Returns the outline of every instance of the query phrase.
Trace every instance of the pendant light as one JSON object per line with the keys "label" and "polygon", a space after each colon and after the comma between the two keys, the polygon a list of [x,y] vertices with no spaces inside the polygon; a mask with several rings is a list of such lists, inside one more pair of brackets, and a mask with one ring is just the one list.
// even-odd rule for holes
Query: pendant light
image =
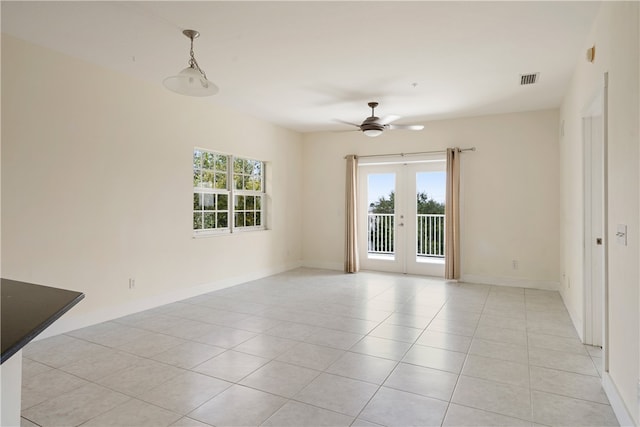
{"label": "pendant light", "polygon": [[195,96],[199,97],[215,95],[220,90],[215,84],[208,80],[204,71],[199,66],[195,58],[193,47],[193,42],[195,38],[199,37],[199,32],[192,30],[184,30],[183,34],[191,40],[190,58],[188,62],[189,66],[176,75],[164,79],[163,83],[166,88],[177,93],[188,96]]}

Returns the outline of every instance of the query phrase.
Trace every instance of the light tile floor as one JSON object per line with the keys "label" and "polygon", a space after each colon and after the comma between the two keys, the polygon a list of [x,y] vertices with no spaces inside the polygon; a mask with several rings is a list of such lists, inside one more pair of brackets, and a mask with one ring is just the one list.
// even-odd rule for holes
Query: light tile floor
{"label": "light tile floor", "polygon": [[178,302],[29,344],[24,350],[22,414],[23,426],[209,426],[409,426],[471,426],[483,425],[518,426],[617,426],[617,421],[601,386],[601,350],[581,345],[558,292],[458,283],[430,278],[366,272],[350,275],[320,270],[300,269]]}

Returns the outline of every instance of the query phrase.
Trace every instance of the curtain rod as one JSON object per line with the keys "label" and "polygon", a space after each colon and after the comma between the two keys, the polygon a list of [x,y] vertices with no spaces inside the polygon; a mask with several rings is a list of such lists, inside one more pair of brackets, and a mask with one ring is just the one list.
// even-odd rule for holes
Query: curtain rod
{"label": "curtain rod", "polygon": [[[406,153],[383,154],[371,155],[361,155],[363,156],[356,155],[357,158],[364,158],[387,157],[397,157],[395,156],[401,157],[418,155],[433,154],[446,154],[446,150],[441,150],[437,151],[414,152]],[[463,152],[476,151],[476,147],[469,147],[471,148],[458,149],[458,152]]]}

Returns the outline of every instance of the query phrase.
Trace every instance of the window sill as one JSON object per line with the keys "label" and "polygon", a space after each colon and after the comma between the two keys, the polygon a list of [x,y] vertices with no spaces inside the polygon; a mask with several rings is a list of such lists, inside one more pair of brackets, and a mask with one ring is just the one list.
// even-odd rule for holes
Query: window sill
{"label": "window sill", "polygon": [[254,232],[269,231],[269,229],[264,227],[251,227],[253,228],[235,229],[232,231],[228,230],[220,231],[207,231],[203,232],[193,233],[192,238],[197,239],[214,237],[225,236],[230,236],[234,235]]}

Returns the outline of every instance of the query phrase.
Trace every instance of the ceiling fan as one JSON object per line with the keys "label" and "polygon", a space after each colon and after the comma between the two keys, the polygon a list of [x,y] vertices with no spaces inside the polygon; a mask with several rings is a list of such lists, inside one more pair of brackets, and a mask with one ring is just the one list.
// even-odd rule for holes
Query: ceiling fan
{"label": "ceiling fan", "polygon": [[364,134],[370,137],[375,137],[381,134],[385,130],[394,130],[398,129],[411,130],[420,130],[424,129],[424,125],[393,125],[392,122],[400,118],[400,116],[387,116],[381,119],[381,118],[375,116],[375,108],[379,105],[378,102],[369,102],[368,105],[371,109],[371,116],[366,118],[360,125],[354,123],[338,120],[339,122],[358,127]]}

